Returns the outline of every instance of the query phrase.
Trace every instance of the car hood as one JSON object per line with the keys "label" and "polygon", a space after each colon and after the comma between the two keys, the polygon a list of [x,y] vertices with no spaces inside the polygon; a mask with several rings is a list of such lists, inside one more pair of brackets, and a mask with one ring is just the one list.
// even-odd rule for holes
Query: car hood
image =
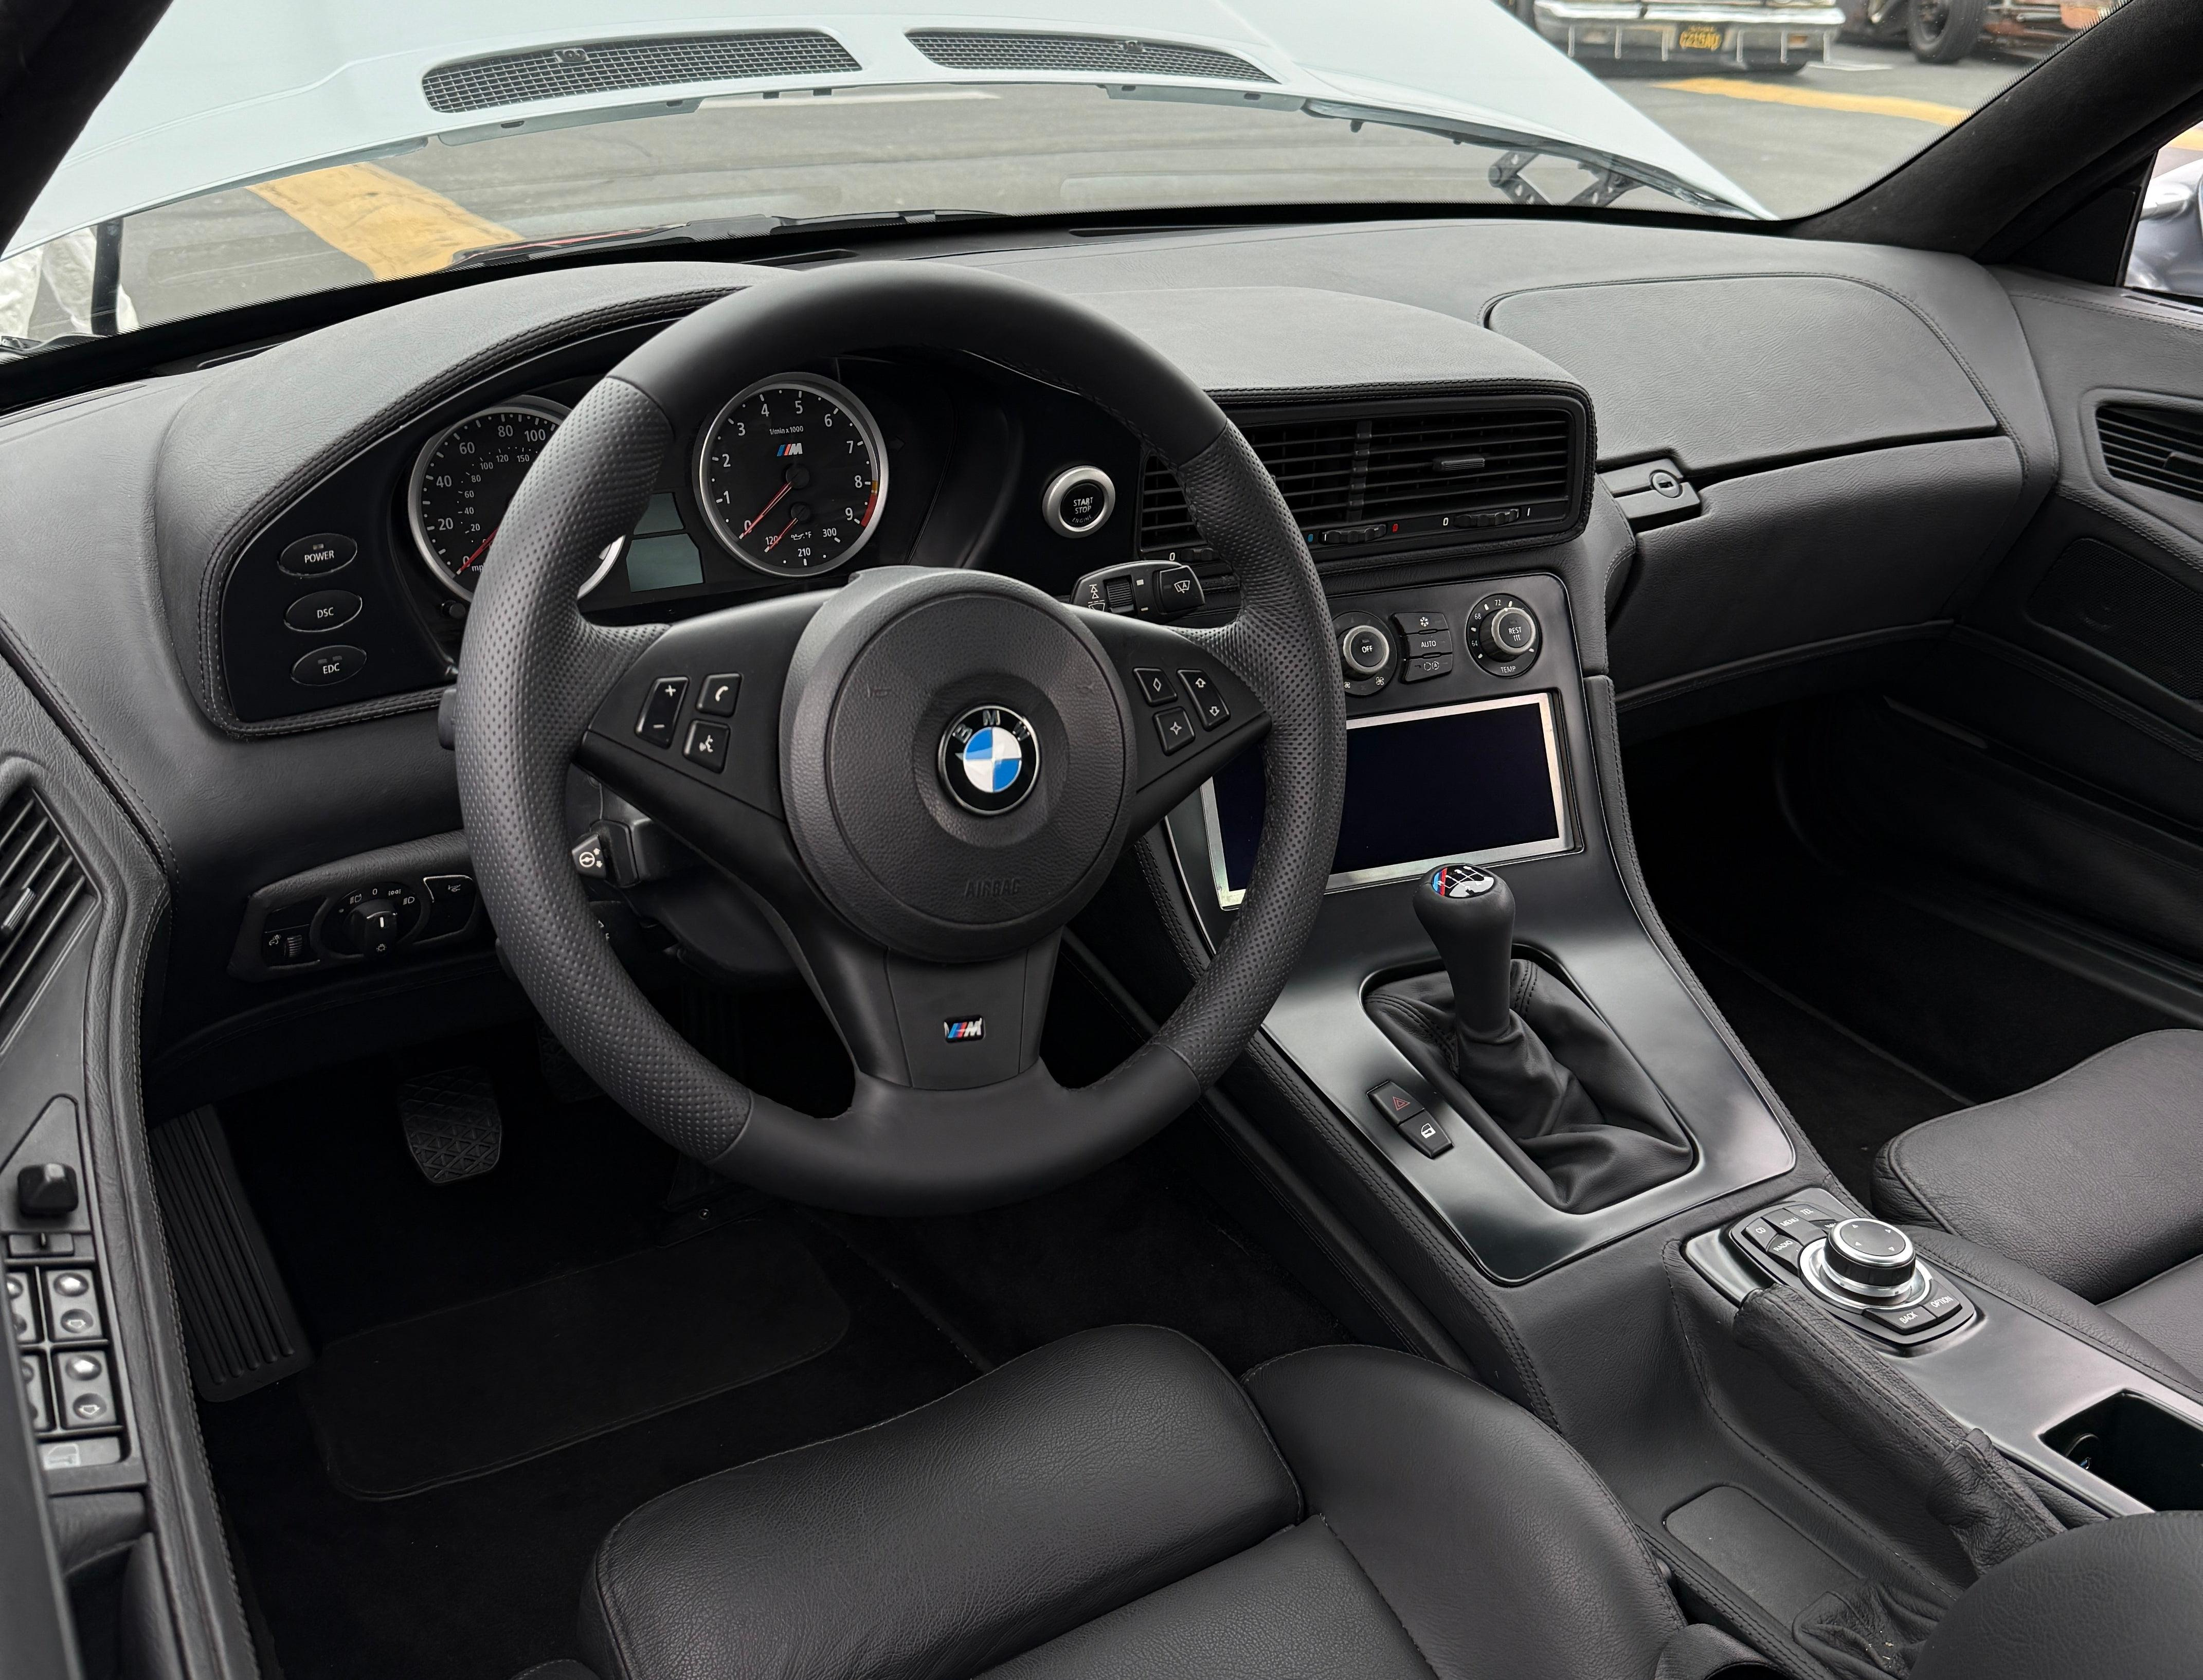
{"label": "car hood", "polygon": [[[1140,72],[1142,92],[1260,87],[1266,96],[1393,108],[1447,122],[1521,132],[1646,163],[1755,214],[1765,214],[1735,184],[1488,0],[1400,0],[1361,8],[1328,0],[1031,0],[946,11],[906,5],[828,11],[764,0],[729,6],[650,4],[649,0],[176,0],[91,121],[5,247],[9,253],[91,225],[206,192],[338,163],[399,153],[432,137],[465,140],[605,115],[664,112],[671,103],[732,92],[950,83],[1124,83],[1121,70],[948,68],[923,55],[908,38],[913,30],[991,31],[1184,44],[1232,55],[1260,73],[1214,77]],[[431,104],[423,80],[441,66],[505,55],[576,48],[600,57],[612,44],[736,32],[814,31],[839,44],[845,68],[647,83],[452,110],[447,92]]]}

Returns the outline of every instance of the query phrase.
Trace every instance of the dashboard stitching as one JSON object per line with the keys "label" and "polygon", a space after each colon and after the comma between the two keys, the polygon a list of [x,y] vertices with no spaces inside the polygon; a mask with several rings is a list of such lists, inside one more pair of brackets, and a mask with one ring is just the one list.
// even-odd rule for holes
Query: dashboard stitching
{"label": "dashboard stitching", "polygon": [[442,688],[416,690],[279,719],[250,722],[239,718],[229,703],[221,670],[221,600],[241,552],[254,535],[314,486],[428,406],[448,399],[508,363],[576,336],[638,324],[659,316],[676,317],[743,287],[730,286],[686,291],[617,302],[543,322],[440,370],[435,378],[355,426],[260,497],[224,531],[201,583],[199,673],[203,698],[217,724],[233,736],[260,737],[299,733],[418,710],[437,704]]}

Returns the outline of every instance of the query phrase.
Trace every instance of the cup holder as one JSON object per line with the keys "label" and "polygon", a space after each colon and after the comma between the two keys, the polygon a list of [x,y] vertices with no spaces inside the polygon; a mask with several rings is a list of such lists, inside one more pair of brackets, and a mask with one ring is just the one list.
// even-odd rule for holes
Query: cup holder
{"label": "cup holder", "polygon": [[2094,1476],[2157,1511],[2203,1509],[2203,1429],[2140,1396],[2122,1392],[2045,1431],[2046,1444]]}

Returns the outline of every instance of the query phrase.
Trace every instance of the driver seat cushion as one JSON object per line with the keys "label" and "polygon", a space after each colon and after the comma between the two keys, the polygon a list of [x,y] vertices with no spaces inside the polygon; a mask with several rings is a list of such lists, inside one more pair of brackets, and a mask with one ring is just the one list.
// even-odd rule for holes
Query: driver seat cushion
{"label": "driver seat cushion", "polygon": [[1877,1210],[1897,1222],[1934,1226],[2006,1257],[2104,1309],[2193,1373],[2203,1371],[2203,1032],[2172,1028],[2128,1039],[2031,1090],[1924,1122],[1885,1144],[1875,1162],[1873,1198]]}
{"label": "driver seat cushion", "polygon": [[654,1500],[620,1523],[600,1547],[582,1606],[583,1648],[606,1680],[783,1676],[788,1680],[947,1680],[984,1672],[1033,1680],[1108,1675],[1443,1680],[1649,1676],[1683,1621],[1639,1537],[1588,1464],[1530,1415],[1456,1374],[1404,1355],[1361,1346],[1311,1349],[1259,1368],[1242,1387],[1186,1338],[1150,1327],[1119,1327],[1073,1336],[1008,1364],[944,1399],[869,1429],[722,1472]]}

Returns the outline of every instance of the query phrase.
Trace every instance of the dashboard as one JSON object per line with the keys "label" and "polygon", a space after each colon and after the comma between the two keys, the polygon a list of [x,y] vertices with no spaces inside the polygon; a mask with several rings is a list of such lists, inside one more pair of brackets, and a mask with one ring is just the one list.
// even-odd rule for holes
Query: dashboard
{"label": "dashboard", "polygon": [[[1169,354],[1231,413],[1279,483],[1335,597],[1351,713],[1376,715],[1609,680],[1622,709],[1716,703],[1724,686],[1857,642],[1930,633],[2047,490],[2058,451],[2024,333],[1998,279],[1961,258],[1744,234],[1567,222],[1459,221],[1064,237],[989,250],[943,242],[920,258],[977,263],[1077,295]],[[179,1099],[199,1100],[235,1045],[318,1009],[330,1032],[374,1032],[375,998],[448,984],[438,1009],[482,1009],[498,985],[478,916],[401,925],[405,973],[345,950],[353,894],[464,872],[455,780],[432,714],[464,651],[470,594],[511,488],[599,379],[666,323],[777,270],[670,258],[482,277],[470,284],[0,418],[0,469],[15,503],[0,529],[0,636],[159,860],[174,892],[168,983],[151,1077]],[[1235,583],[1191,529],[1177,484],[1123,424],[1032,369],[888,346],[724,393],[702,435],[675,440],[654,494],[582,599],[593,618],[671,624],[722,606],[830,588],[871,565],[981,567],[1095,607],[1167,616],[1188,574],[1199,623],[1230,615]],[[1574,671],[1534,652],[1513,677],[1496,581],[1557,578]],[[256,914],[288,940],[308,899],[346,914],[328,961],[279,974],[239,959]],[[1354,606],[1389,589],[1411,605],[1461,596],[1451,653],[1417,649],[1409,630]],[[1842,366],[1796,353],[1805,342],[1844,342]],[[794,476],[832,460],[845,484]]]}

